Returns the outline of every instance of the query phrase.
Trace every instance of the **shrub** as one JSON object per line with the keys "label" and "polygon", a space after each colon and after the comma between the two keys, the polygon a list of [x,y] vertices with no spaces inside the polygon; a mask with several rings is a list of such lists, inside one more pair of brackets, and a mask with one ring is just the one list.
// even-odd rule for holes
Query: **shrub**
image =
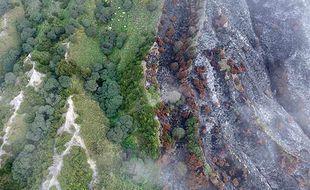
{"label": "shrub", "polygon": [[97,28],[93,26],[91,26],[85,29],[86,36],[87,35],[89,37],[96,37],[97,35]]}
{"label": "shrub", "polygon": [[97,90],[98,86],[98,85],[95,80],[89,80],[87,81],[86,82],[85,86],[86,90],[87,90],[91,92],[95,92]]}
{"label": "shrub", "polygon": [[183,128],[177,127],[179,128],[175,128],[172,133],[174,138],[176,138],[178,140],[184,137],[185,135],[185,130]]}
{"label": "shrub", "polygon": [[70,88],[72,85],[71,78],[67,76],[60,76],[58,80],[60,84],[63,88]]}
{"label": "shrub", "polygon": [[77,67],[75,63],[76,62],[70,61],[68,61],[68,62],[64,60],[61,60],[59,64],[57,65],[56,72],[58,75],[62,75],[71,76],[76,73]]}
{"label": "shrub", "polygon": [[5,76],[5,82],[7,85],[11,85],[15,84],[16,80],[16,77],[14,73],[10,72],[8,73],[6,73]]}
{"label": "shrub", "polygon": [[113,44],[106,42],[102,44],[101,47],[102,50],[105,55],[109,55],[112,54],[113,50]]}
{"label": "shrub", "polygon": [[123,0],[123,2],[122,6],[125,11],[129,11],[132,7],[133,5],[132,0]]}
{"label": "shrub", "polygon": [[117,36],[116,41],[116,47],[119,49],[121,49],[124,45],[127,38],[127,34],[125,33],[121,33]]}
{"label": "shrub", "polygon": [[149,11],[151,12],[155,11],[158,7],[157,3],[155,3],[157,2],[153,0],[149,0],[146,6]]}
{"label": "shrub", "polygon": [[103,4],[99,4],[99,5],[98,7],[98,3],[97,6],[95,10],[95,17],[99,22],[107,24],[112,18],[114,13],[114,9],[113,11],[112,7],[104,7]]}
{"label": "shrub", "polygon": [[27,182],[28,176],[30,176],[32,172],[32,171],[31,167],[33,163],[33,159],[32,154],[34,152],[35,148],[35,146],[31,144],[28,144],[27,146],[26,144],[22,152],[18,155],[13,164],[12,169],[13,179],[18,181],[18,182],[22,184],[26,184]]}
{"label": "shrub", "polygon": [[36,50],[32,52],[31,56],[32,60],[44,65],[48,65],[51,58],[51,56],[49,52],[45,51],[38,51]]}

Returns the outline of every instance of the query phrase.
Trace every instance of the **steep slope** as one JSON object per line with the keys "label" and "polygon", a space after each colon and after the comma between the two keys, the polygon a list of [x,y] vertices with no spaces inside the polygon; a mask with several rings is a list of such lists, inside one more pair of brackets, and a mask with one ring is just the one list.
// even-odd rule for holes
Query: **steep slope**
{"label": "steep slope", "polygon": [[[182,97],[174,102],[166,101],[159,115],[163,127],[162,140],[170,158],[170,162],[184,158],[180,157],[183,153],[191,155],[190,127],[181,120],[188,119],[191,115],[199,120],[198,125],[200,136],[198,142],[203,149],[205,159],[199,159],[210,164],[213,171],[208,175],[212,185],[222,189],[233,189],[237,188],[254,189],[309,189],[309,119],[309,97],[310,93],[308,80],[309,70],[309,6],[307,1],[237,1],[200,1],[199,7],[195,8],[198,2],[192,1],[179,1],[167,2],[160,26],[163,32],[159,32],[159,37],[157,41],[160,50],[157,77],[163,100],[166,100],[167,92],[176,91],[182,93]],[[175,128],[183,128],[186,132],[185,138],[176,140],[176,144],[172,143],[176,150],[172,155],[169,151],[171,144],[167,135],[172,136]],[[205,175],[209,172],[202,164],[195,167],[196,172],[203,170]],[[183,189],[178,181],[171,188]],[[200,185],[199,189],[207,189],[206,185]],[[150,69],[154,63],[150,62]],[[191,168],[190,162],[186,164]],[[194,14],[199,12],[199,17]]]}

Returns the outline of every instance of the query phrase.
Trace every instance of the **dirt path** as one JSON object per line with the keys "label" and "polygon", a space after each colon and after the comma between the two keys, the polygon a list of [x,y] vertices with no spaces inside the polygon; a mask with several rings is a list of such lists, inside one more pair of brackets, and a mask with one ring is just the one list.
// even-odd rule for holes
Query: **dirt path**
{"label": "dirt path", "polygon": [[22,90],[10,103],[11,107],[12,105],[13,107],[14,112],[13,113],[9,119],[8,123],[5,124],[4,131],[4,136],[1,138],[2,140],[3,141],[1,146],[0,147],[0,168],[2,163],[2,161],[1,157],[6,154],[8,154],[4,149],[5,146],[8,145],[9,145],[9,138],[11,130],[13,126],[14,125],[12,125],[17,115],[17,111],[18,111],[23,101],[24,96]]}
{"label": "dirt path", "polygon": [[2,25],[3,25],[1,29],[0,27],[0,38],[5,36],[6,34],[7,36],[8,22],[7,14],[4,14],[2,18]]}
{"label": "dirt path", "polygon": [[64,146],[67,148],[59,155],[55,149],[53,160],[53,165],[49,167],[49,173],[45,181],[42,183],[41,190],[48,190],[54,187],[58,190],[61,190],[60,182],[57,180],[60,174],[63,167],[64,157],[70,154],[71,149],[75,146],[80,147],[84,149],[87,157],[87,161],[92,171],[92,179],[89,185],[89,189],[93,189],[94,185],[98,182],[98,173],[97,169],[96,162],[90,158],[90,155],[86,147],[83,139],[80,134],[80,126],[75,123],[76,118],[78,117],[74,110],[74,104],[71,95],[68,99],[67,103],[69,107],[65,116],[66,119],[64,124],[58,131],[59,135],[64,133],[64,132],[68,133],[72,135],[71,139]]}

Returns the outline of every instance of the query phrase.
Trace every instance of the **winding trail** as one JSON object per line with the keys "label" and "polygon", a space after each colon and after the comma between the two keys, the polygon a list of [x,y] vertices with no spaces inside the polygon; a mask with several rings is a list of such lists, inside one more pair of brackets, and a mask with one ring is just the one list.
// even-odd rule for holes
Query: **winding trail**
{"label": "winding trail", "polygon": [[2,18],[3,18],[3,25],[1,29],[0,27],[0,38],[6,35],[7,35],[7,30],[8,26],[7,22],[8,24],[7,20],[8,22],[7,14],[4,14]]}
{"label": "winding trail", "polygon": [[[1,165],[3,160],[1,158],[3,155],[8,154],[4,149],[5,145],[9,145],[9,138],[11,130],[13,126],[14,125],[12,125],[17,115],[17,111],[18,111],[23,101],[24,97],[24,92],[21,90],[19,94],[10,102],[10,105],[14,107],[13,108],[14,111],[9,120],[5,125],[4,132],[4,136],[2,137],[1,138],[3,142],[0,148],[0,167]],[[24,64],[29,64],[33,65],[32,69],[26,75],[30,78],[28,83],[26,87],[31,86],[35,88],[36,91],[42,82],[42,78],[46,75],[39,73],[39,72],[35,70],[35,62],[31,60],[31,54],[30,54],[24,59]]]}
{"label": "winding trail", "polygon": [[56,148],[54,154],[53,161],[53,165],[49,167],[49,173],[46,179],[42,184],[41,190],[48,190],[53,187],[56,187],[57,190],[61,190],[60,183],[58,180],[58,178],[62,169],[64,160],[64,156],[65,156],[71,153],[70,152],[73,146],[75,146],[80,147],[84,149],[87,157],[87,162],[89,165],[93,173],[92,175],[92,179],[89,185],[89,189],[93,189],[94,185],[98,182],[98,173],[97,169],[96,162],[90,158],[90,156],[89,152],[86,147],[84,141],[80,135],[80,126],[74,122],[76,121],[77,115],[74,110],[74,104],[72,99],[72,95],[68,99],[67,103],[69,106],[66,114],[65,115],[66,120],[65,121],[64,125],[60,128],[59,128],[57,133],[60,135],[61,134],[65,132],[66,132],[72,135],[72,138],[65,145],[66,149],[60,154],[57,153]]}
{"label": "winding trail", "polygon": [[70,42],[66,42],[62,44],[64,45],[66,49],[65,56],[65,61],[68,62],[69,54]]}
{"label": "winding trail", "polygon": [[17,115],[17,111],[18,111],[20,107],[22,102],[23,102],[24,95],[22,90],[10,103],[11,106],[13,106],[13,109],[14,111],[12,115],[9,119],[8,123],[5,125],[4,132],[5,133],[3,137],[1,138],[3,141],[2,145],[0,147],[0,167],[2,163],[2,161],[1,157],[6,154],[9,154],[4,150],[4,146],[6,145],[9,145],[9,137],[11,130],[13,126],[14,125],[12,125]]}

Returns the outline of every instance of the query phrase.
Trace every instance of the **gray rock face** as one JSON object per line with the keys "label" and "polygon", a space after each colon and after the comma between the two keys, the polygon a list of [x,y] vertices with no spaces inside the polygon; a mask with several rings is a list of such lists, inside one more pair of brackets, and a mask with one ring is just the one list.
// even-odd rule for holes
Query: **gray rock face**
{"label": "gray rock face", "polygon": [[[204,65],[207,69],[205,75],[208,80],[207,98],[198,98],[198,104],[201,106],[206,104],[210,105],[212,112],[207,115],[200,115],[201,122],[207,131],[204,137],[204,148],[207,161],[215,168],[221,178],[228,176],[232,179],[225,185],[225,189],[236,189],[242,187],[246,189],[279,189],[283,190],[310,189],[310,64],[310,0],[207,0],[205,3],[198,34],[197,43],[198,54],[193,65]],[[245,71],[236,74],[232,71],[227,71],[219,68],[218,64],[225,56],[225,61],[232,60],[236,66],[245,65]],[[213,160],[224,160],[229,164],[222,166]],[[194,70],[190,75],[195,75]],[[221,26],[220,19],[224,25]],[[220,54],[225,51],[225,55]]]}

